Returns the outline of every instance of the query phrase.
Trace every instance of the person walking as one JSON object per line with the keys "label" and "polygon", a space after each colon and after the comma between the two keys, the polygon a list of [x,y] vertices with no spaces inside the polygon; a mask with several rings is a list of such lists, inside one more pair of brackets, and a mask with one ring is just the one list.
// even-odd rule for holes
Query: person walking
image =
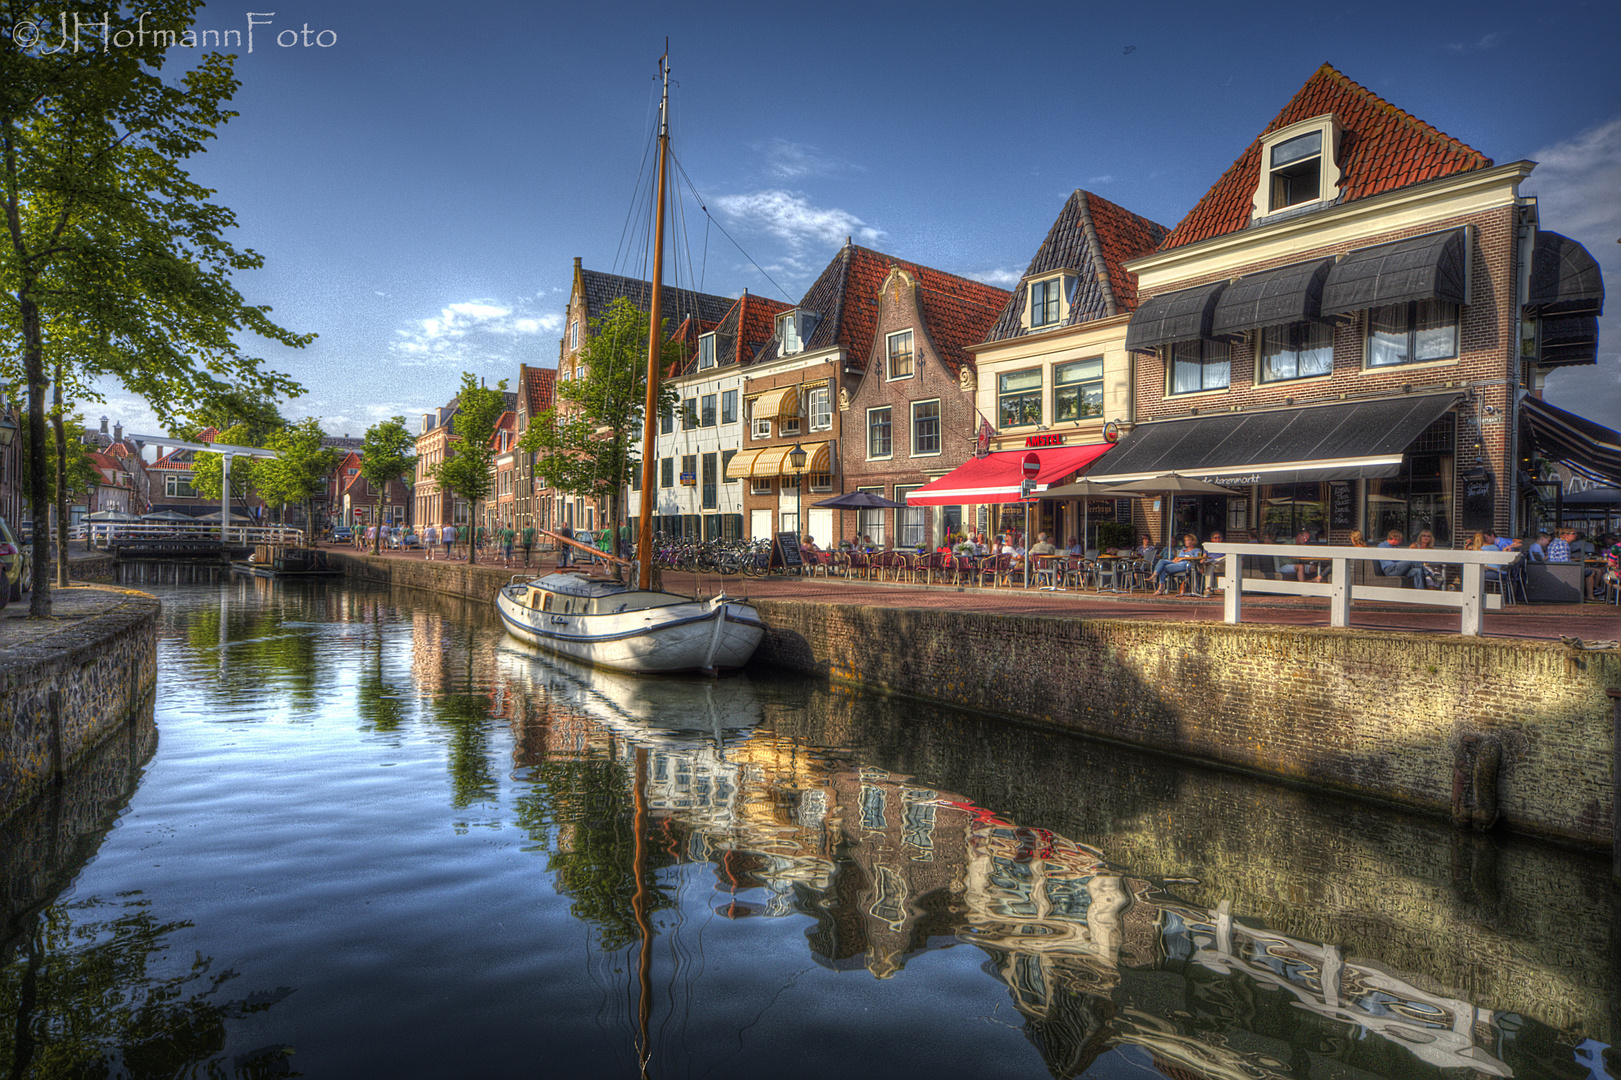
{"label": "person walking", "polygon": [[423,529],[423,542],[426,553],[426,561],[433,561],[434,548],[439,539],[437,526],[430,524]]}
{"label": "person walking", "polygon": [[521,532],[521,545],[523,556],[523,563],[526,568],[530,566],[530,560],[536,534],[533,525],[526,525]]}
{"label": "person walking", "polygon": [[504,558],[504,565],[509,569],[512,563],[512,553],[514,541],[514,532],[510,526],[502,526],[498,537],[502,547]]}
{"label": "person walking", "polygon": [[[565,569],[571,566],[573,555],[571,546],[565,543],[559,546],[557,565],[558,569]],[[558,535],[567,540],[572,540],[574,535],[571,525],[565,522],[557,530]]]}
{"label": "person walking", "polygon": [[441,540],[443,548],[443,556],[446,561],[453,559],[454,548],[458,538],[459,531],[453,524],[447,524],[441,528]]}

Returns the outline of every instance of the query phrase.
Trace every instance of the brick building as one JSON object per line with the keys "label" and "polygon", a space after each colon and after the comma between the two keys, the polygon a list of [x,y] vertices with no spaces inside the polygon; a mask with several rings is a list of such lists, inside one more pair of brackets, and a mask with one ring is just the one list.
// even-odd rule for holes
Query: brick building
{"label": "brick building", "polygon": [[[519,529],[527,527],[550,528],[553,501],[543,497],[537,486],[535,471],[537,454],[516,452],[514,463],[514,482],[513,510],[515,527]],[[518,380],[515,434],[518,440],[554,406],[557,369],[520,366]]]}
{"label": "brick building", "polygon": [[431,471],[452,452],[453,422],[460,406],[459,395],[446,405],[423,415],[415,448],[416,456],[414,483],[414,520],[417,528],[438,527],[446,524],[465,525],[469,519],[466,502],[443,489]]}
{"label": "brick building", "polygon": [[[1518,193],[1534,162],[1501,164],[1403,112],[1324,64],[1153,253],[1126,261],[1144,298],[1130,320],[1125,345],[1135,353],[1135,424],[1088,475],[1100,481],[1138,481],[1172,470],[1229,487],[1230,496],[1178,496],[1167,505],[1175,532],[1288,535],[1303,527],[1341,542],[1355,528],[1376,541],[1388,529],[1432,531],[1439,546],[1460,545],[1478,528],[1515,534],[1523,528],[1521,406],[1550,363],[1593,363],[1597,323],[1585,342],[1539,341],[1528,308],[1536,249],[1557,243],[1571,260],[1592,262],[1578,246],[1539,229],[1536,201]],[[1578,272],[1564,288],[1554,282],[1543,310],[1584,320],[1603,303]],[[1154,501],[1142,501],[1152,525],[1162,524]]]}
{"label": "brick building", "polygon": [[383,490],[375,487],[361,473],[362,453],[352,448],[345,455],[329,479],[324,493],[332,514],[332,523],[362,529],[383,519],[396,527],[405,525],[410,519],[413,497],[411,488],[401,479],[391,480]]}

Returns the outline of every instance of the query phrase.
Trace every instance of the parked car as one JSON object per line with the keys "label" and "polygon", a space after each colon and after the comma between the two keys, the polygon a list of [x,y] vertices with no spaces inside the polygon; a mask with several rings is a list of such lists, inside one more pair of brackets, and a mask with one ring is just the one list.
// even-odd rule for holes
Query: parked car
{"label": "parked car", "polygon": [[24,593],[30,591],[32,586],[31,557],[29,550],[18,541],[4,519],[0,517],[0,566],[4,566],[0,578],[0,609],[8,602],[20,601]]}
{"label": "parked car", "polygon": [[347,543],[352,541],[352,531],[350,527],[346,526],[338,526],[333,529],[332,536],[333,541]]}

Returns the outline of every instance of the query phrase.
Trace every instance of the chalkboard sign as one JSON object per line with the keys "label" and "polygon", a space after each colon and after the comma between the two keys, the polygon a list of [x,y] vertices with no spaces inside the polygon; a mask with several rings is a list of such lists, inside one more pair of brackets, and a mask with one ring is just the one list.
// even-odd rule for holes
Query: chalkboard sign
{"label": "chalkboard sign", "polygon": [[796,533],[790,532],[779,532],[776,537],[771,565],[794,569],[800,568],[805,564]]}
{"label": "chalkboard sign", "polygon": [[1329,487],[1330,517],[1330,528],[1337,530],[1347,530],[1356,527],[1355,512],[1355,494],[1351,482],[1330,482]]}
{"label": "chalkboard sign", "polygon": [[1461,520],[1462,531],[1467,535],[1493,527],[1493,511],[1495,500],[1495,483],[1492,477],[1464,481]]}

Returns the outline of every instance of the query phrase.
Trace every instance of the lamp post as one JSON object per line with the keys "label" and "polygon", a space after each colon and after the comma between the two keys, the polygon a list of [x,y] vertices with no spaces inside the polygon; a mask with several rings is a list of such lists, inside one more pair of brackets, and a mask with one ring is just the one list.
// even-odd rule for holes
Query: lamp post
{"label": "lamp post", "polygon": [[800,518],[802,510],[803,492],[803,470],[807,460],[807,454],[797,442],[787,455],[790,466],[796,473],[796,536],[803,536],[805,531]]}

